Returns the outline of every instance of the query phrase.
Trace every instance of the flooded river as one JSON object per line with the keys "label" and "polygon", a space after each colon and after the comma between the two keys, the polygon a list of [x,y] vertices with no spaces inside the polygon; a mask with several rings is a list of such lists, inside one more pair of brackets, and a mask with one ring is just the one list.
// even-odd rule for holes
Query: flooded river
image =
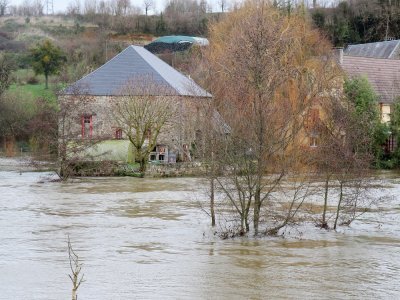
{"label": "flooded river", "polygon": [[201,179],[191,178],[163,179],[109,178],[81,178],[68,183],[49,182],[43,178],[52,174],[36,172],[21,172],[6,159],[0,159],[0,299],[71,299],[71,287],[66,237],[70,236],[74,249],[81,258],[86,281],[79,288],[78,299],[290,299],[400,299],[400,179],[389,175],[385,182],[389,188],[384,192],[394,194],[393,198],[381,205],[382,213],[371,212],[364,215],[350,227],[337,232],[319,230],[311,226],[305,230],[298,228],[291,238],[236,239],[221,240],[210,232],[208,216],[199,208],[199,201],[205,201]]}

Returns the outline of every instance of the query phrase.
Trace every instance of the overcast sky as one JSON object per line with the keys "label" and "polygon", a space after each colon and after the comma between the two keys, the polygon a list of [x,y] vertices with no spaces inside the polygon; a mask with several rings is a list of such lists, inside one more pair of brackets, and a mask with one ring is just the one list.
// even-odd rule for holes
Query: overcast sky
{"label": "overcast sky", "polygon": [[[54,9],[55,13],[59,12],[63,12],[65,11],[68,4],[72,0],[53,0]],[[168,0],[154,0],[156,4],[156,6],[155,11],[158,12],[164,9],[165,5]],[[217,11],[218,9],[218,0],[209,0],[206,2],[211,3],[213,11]],[[135,6],[137,6],[143,8],[143,0],[131,0],[131,4]],[[12,0],[10,1],[11,5],[16,5],[20,4],[25,0]],[[81,0],[82,4],[85,0]],[[46,2],[46,0],[42,0],[42,1]],[[229,0],[226,1],[229,2]]]}

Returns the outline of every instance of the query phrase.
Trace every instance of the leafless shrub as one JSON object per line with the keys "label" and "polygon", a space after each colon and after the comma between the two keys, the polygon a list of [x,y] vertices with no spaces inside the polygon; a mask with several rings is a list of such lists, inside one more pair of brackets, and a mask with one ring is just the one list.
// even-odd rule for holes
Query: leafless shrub
{"label": "leafless shrub", "polygon": [[77,291],[81,284],[85,281],[84,278],[84,274],[81,274],[83,264],[79,258],[79,257],[73,249],[70,239],[69,235],[68,237],[68,250],[69,262],[71,274],[68,274],[69,277],[72,283],[72,300],[77,300],[78,298]]}

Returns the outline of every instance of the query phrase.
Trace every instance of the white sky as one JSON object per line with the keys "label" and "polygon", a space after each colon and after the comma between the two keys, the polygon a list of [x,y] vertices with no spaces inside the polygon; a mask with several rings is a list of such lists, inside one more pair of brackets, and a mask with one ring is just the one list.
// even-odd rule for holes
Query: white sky
{"label": "white sky", "polygon": [[[71,1],[69,0],[53,0],[54,10],[55,13],[59,12],[63,12],[67,9],[66,8]],[[165,6],[165,5],[168,0],[154,0],[156,4],[155,12],[156,11],[157,12],[162,11]],[[207,2],[212,5],[213,12],[218,10],[218,0],[208,0]],[[135,6],[137,6],[143,8],[143,0],[131,0],[131,4]],[[12,5],[17,5],[21,4],[24,0],[11,0],[10,3]],[[85,0],[81,0],[82,4]],[[227,0],[228,4],[231,0]],[[47,1],[45,0],[41,0],[45,2]]]}

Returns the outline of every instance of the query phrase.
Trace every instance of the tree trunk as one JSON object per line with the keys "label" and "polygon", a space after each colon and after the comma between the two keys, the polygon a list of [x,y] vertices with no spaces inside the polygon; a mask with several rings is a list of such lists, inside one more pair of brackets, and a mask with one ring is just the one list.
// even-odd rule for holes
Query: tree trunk
{"label": "tree trunk", "polygon": [[45,89],[48,89],[48,75],[49,74],[45,73]]}
{"label": "tree trunk", "polygon": [[214,194],[215,185],[214,180],[214,176],[213,174],[210,183],[210,188],[211,192],[210,197],[210,211],[212,224],[211,224],[213,228],[216,224],[215,223],[215,217],[214,200],[215,195]]}
{"label": "tree trunk", "polygon": [[259,231],[259,220],[260,216],[261,200],[261,191],[259,187],[257,187],[256,190],[255,194],[254,209],[254,218],[253,222],[254,230],[254,235],[258,235]]}
{"label": "tree trunk", "polygon": [[143,177],[145,172],[146,172],[147,166],[147,162],[146,158],[141,158],[139,162],[140,165],[139,170],[142,175]]}
{"label": "tree trunk", "polygon": [[337,209],[336,216],[334,224],[334,229],[335,231],[337,227],[337,223],[338,221],[340,208],[343,197],[343,184],[344,183],[340,182],[340,193]]}
{"label": "tree trunk", "polygon": [[250,228],[248,218],[249,212],[249,208],[247,208],[245,212],[245,218],[246,232],[249,232]]}
{"label": "tree trunk", "polygon": [[72,290],[72,300],[77,300],[77,291],[74,287]]}
{"label": "tree trunk", "polygon": [[214,156],[214,152],[211,152],[211,172],[210,191],[210,211],[212,224],[211,224],[213,228],[216,224],[214,223],[216,222],[215,219],[215,173]]}
{"label": "tree trunk", "polygon": [[322,218],[321,228],[327,229],[329,228],[326,220],[326,216],[327,208],[328,199],[329,181],[330,177],[329,174],[326,178],[325,185],[324,203]]}
{"label": "tree trunk", "polygon": [[240,215],[241,221],[241,226],[240,235],[244,235],[246,232],[245,217],[245,211],[242,211]]}
{"label": "tree trunk", "polygon": [[136,147],[135,145],[135,152],[136,150],[135,157],[135,162],[139,163],[139,172],[140,172],[142,177],[144,176],[147,168],[148,158],[149,157],[145,154],[143,154],[142,149],[141,147]]}

